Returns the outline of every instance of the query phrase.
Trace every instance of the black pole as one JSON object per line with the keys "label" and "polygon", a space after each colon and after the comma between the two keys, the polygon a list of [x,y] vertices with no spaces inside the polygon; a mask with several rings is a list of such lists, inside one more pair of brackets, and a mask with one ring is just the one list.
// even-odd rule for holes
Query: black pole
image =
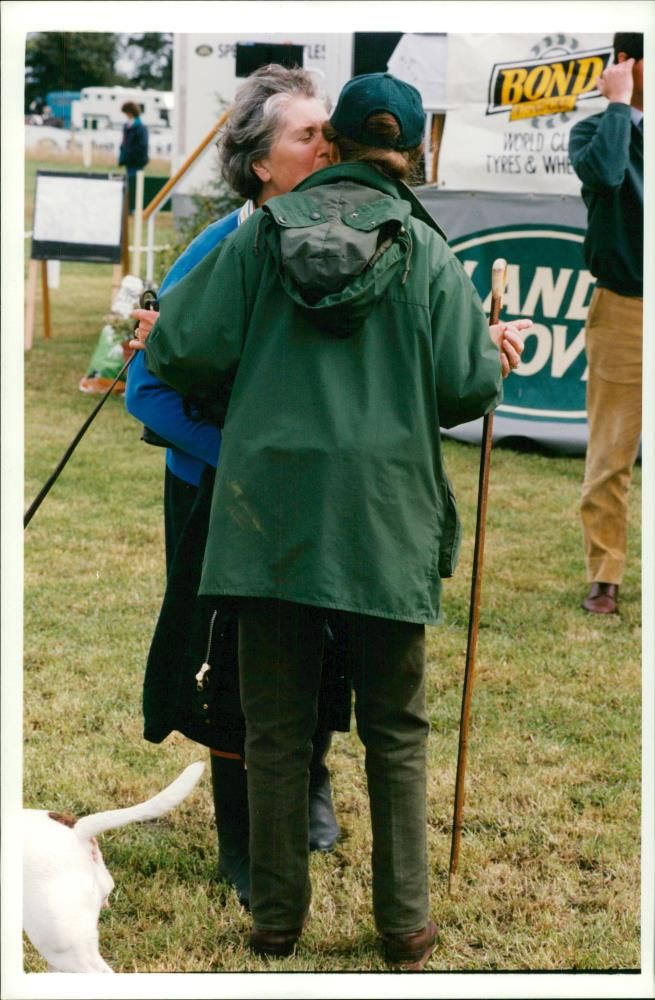
{"label": "black pole", "polygon": [[[67,449],[55,470],[46,482],[24,515],[24,529],[25,529],[52,487],[73,453],[79,442],[111,393],[114,387],[124,374],[135,356],[136,350],[127,360],[95,408],[86,420]],[[158,311],[159,305],[156,293],[153,289],[147,288],[141,294],[139,302],[140,308]],[[138,328],[138,321],[134,329]]]}
{"label": "black pole", "polygon": [[134,353],[125,363],[97,405],[82,426],[70,444],[56,468],[44,485],[24,515],[24,530],[27,526],[54,484],[73,453],[79,442],[109,396],[117,382],[121,379],[133,359]]}

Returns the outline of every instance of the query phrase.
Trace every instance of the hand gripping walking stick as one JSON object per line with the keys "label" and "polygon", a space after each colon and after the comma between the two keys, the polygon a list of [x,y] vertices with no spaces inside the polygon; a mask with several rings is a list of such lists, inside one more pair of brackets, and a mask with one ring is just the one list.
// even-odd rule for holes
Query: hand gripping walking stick
{"label": "hand gripping walking stick", "polygon": [[[455,888],[457,867],[461,840],[465,777],[468,743],[468,730],[479,625],[480,602],[491,452],[493,436],[493,411],[484,416],[480,460],[476,527],[472,575],[467,650],[461,712],[458,754],[448,887],[449,895]],[[505,259],[499,258],[492,264],[492,286],[489,325],[493,326],[498,322],[504,289],[507,266]]]}

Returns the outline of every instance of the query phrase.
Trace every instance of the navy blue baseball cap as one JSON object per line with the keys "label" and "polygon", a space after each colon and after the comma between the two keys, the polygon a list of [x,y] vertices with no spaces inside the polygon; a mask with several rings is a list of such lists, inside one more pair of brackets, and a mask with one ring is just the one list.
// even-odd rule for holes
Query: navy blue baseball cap
{"label": "navy blue baseball cap", "polygon": [[[425,116],[419,91],[414,87],[388,73],[374,73],[356,76],[344,85],[329,121],[337,132],[352,140],[368,146],[407,150],[418,146],[422,142],[425,124]],[[395,142],[367,129],[366,120],[375,112],[387,112],[394,116],[400,126],[400,135]]]}

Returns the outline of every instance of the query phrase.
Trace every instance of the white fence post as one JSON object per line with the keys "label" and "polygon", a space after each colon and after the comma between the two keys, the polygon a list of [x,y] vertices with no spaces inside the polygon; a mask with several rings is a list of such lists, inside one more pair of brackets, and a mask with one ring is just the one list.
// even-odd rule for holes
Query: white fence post
{"label": "white fence post", "polygon": [[135,207],[134,211],[133,242],[132,273],[140,278],[140,266],[142,235],[143,207],[144,193],[144,175],[143,170],[138,170],[136,174]]}
{"label": "white fence post", "polygon": [[154,250],[155,228],[155,221],[157,212],[153,212],[148,218],[147,229],[147,249],[146,280],[152,283],[154,272]]}

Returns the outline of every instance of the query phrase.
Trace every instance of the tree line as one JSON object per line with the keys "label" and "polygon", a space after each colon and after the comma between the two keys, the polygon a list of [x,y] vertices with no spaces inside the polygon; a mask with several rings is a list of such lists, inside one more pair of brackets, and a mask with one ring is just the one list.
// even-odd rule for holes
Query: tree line
{"label": "tree line", "polygon": [[[87,86],[126,86],[167,90],[172,89],[173,34],[169,33],[153,32],[131,35],[100,32],[42,32],[29,34],[26,43],[25,78],[25,111],[37,99],[43,100],[48,92],[56,90],[78,91]],[[128,71],[118,71],[116,65],[121,62],[130,66]]]}

